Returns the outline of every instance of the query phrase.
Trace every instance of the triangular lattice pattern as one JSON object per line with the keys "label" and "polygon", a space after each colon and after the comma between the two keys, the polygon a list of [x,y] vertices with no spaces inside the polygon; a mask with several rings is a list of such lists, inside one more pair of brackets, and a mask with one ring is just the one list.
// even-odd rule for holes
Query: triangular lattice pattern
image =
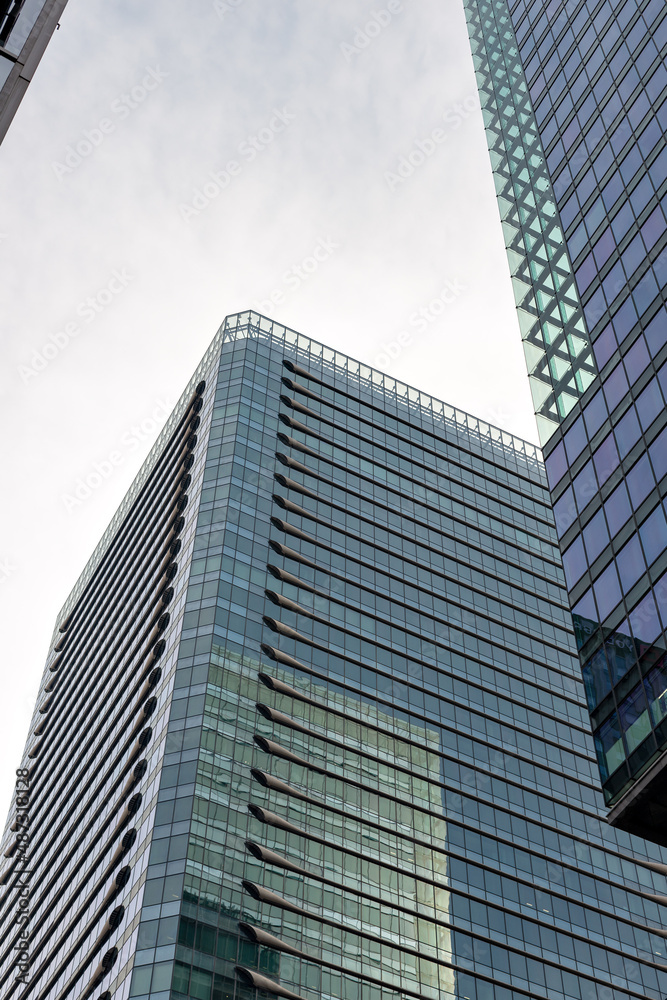
{"label": "triangular lattice pattern", "polygon": [[597,371],[567,250],[543,150],[531,103],[506,0],[464,0],[469,34],[516,304],[541,444],[545,443],[597,375]]}

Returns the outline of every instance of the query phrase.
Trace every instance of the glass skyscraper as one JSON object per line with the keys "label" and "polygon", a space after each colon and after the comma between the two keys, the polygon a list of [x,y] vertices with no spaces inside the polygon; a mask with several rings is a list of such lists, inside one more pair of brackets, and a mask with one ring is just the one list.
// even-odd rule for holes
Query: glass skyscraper
{"label": "glass skyscraper", "polygon": [[258,1000],[263,997],[344,1000],[663,1000],[667,993],[667,945],[664,934],[667,851],[601,822],[602,798],[545,474],[538,449],[254,313],[226,319],[58,619],[21,768],[21,788],[4,834],[0,872],[0,993],[23,1000]]}
{"label": "glass skyscraper", "polygon": [[625,829],[667,844],[667,523],[663,498],[667,492],[667,204],[667,67],[667,8],[662,0],[551,0],[464,0],[519,319],[555,514],[609,819]]}
{"label": "glass skyscraper", "polygon": [[57,25],[68,0],[0,0],[0,143],[5,135],[48,43]]}

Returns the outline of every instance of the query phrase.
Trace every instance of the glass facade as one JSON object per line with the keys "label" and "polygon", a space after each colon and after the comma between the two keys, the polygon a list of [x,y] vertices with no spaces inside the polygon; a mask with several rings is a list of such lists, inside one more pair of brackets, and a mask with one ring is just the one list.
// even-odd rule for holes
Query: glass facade
{"label": "glass facade", "polygon": [[51,36],[66,5],[67,0],[0,0],[0,143],[6,133]]}
{"label": "glass facade", "polygon": [[[24,763],[31,782],[31,977],[22,999],[251,1000],[272,996],[316,1000],[526,1000],[663,1000],[667,992],[667,947],[663,933],[667,851],[600,822],[602,801],[544,466],[536,448],[251,312],[228,317],[58,620]],[[0,982],[4,998],[20,995],[12,973],[13,917],[21,883],[13,813],[2,844]],[[636,704],[632,724],[639,740],[644,723]]]}
{"label": "glass facade", "polygon": [[[587,360],[586,384],[544,434],[546,464],[605,795],[612,822],[667,844],[667,774],[661,769],[667,741],[663,694],[667,691],[667,524],[663,499],[667,491],[667,205],[667,68],[667,9],[661,0],[555,2],[467,0],[467,15],[483,106],[488,104],[487,135],[498,186],[501,217],[512,216],[519,234],[507,243],[511,269],[528,274],[543,327],[548,320],[547,305],[539,302],[539,276],[530,257],[534,224],[524,207],[530,165],[516,157],[498,158],[498,138],[517,128],[524,150],[535,150],[535,169],[548,193],[540,204],[558,220],[558,236],[571,269],[583,319],[584,349],[576,356]],[[554,283],[556,299],[567,309],[571,298]]]}

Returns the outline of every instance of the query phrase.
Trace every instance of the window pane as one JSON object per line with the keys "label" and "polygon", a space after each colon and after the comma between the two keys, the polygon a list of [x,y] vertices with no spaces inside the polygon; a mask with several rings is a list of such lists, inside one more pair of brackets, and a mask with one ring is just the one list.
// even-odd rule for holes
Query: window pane
{"label": "window pane", "polygon": [[557,532],[560,539],[574,521],[577,514],[571,485],[554,505],[554,512]]}
{"label": "window pane", "polygon": [[633,536],[627,544],[622,548],[617,557],[617,564],[622,586],[623,592],[626,595],[645,570],[645,563],[638,536]]}
{"label": "window pane", "polygon": [[621,483],[619,487],[610,495],[604,503],[604,507],[608,522],[612,539],[622,526],[626,523],[632,512],[625,484]]}
{"label": "window pane", "polygon": [[667,546],[667,519],[662,505],[659,505],[648,517],[639,528],[639,532],[646,557],[647,565],[651,565]]}
{"label": "window pane", "polygon": [[637,686],[619,706],[619,716],[621,727],[625,735],[628,753],[632,753],[635,748],[649,735],[651,728],[643,684]]}
{"label": "window pane", "polygon": [[594,583],[593,587],[596,599],[600,620],[602,623],[621,599],[621,592],[615,565],[612,562]]}
{"label": "window pane", "polygon": [[586,527],[583,532],[584,541],[589,562],[593,562],[609,542],[609,536],[603,510],[601,509],[593,518]]}
{"label": "window pane", "polygon": [[644,681],[645,688],[649,704],[653,725],[657,726],[667,714],[667,671],[663,657],[662,661],[650,670]]}
{"label": "window pane", "polygon": [[567,585],[570,590],[587,568],[587,562],[581,537],[578,537],[575,541],[566,551],[563,555],[563,563]]}
{"label": "window pane", "polygon": [[608,778],[625,760],[625,755],[618,718],[615,713],[603,725],[595,735],[595,741],[601,772],[604,779]]}
{"label": "window pane", "polygon": [[618,453],[613,435],[609,434],[595,452],[593,457],[599,483],[603,485],[612,473],[618,467],[619,461]]}

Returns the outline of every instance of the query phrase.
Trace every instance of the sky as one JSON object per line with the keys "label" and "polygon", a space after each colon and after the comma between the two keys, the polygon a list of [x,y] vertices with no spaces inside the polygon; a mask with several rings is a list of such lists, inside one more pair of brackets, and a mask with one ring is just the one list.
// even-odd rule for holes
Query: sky
{"label": "sky", "polygon": [[174,0],[70,0],[0,151],[0,399],[5,473],[4,514],[0,528],[0,621],[4,645],[0,739],[0,814],[6,815],[57,614],[224,316],[251,308],[535,443],[536,433],[461,0],[335,0],[191,0],[187,6]]}

